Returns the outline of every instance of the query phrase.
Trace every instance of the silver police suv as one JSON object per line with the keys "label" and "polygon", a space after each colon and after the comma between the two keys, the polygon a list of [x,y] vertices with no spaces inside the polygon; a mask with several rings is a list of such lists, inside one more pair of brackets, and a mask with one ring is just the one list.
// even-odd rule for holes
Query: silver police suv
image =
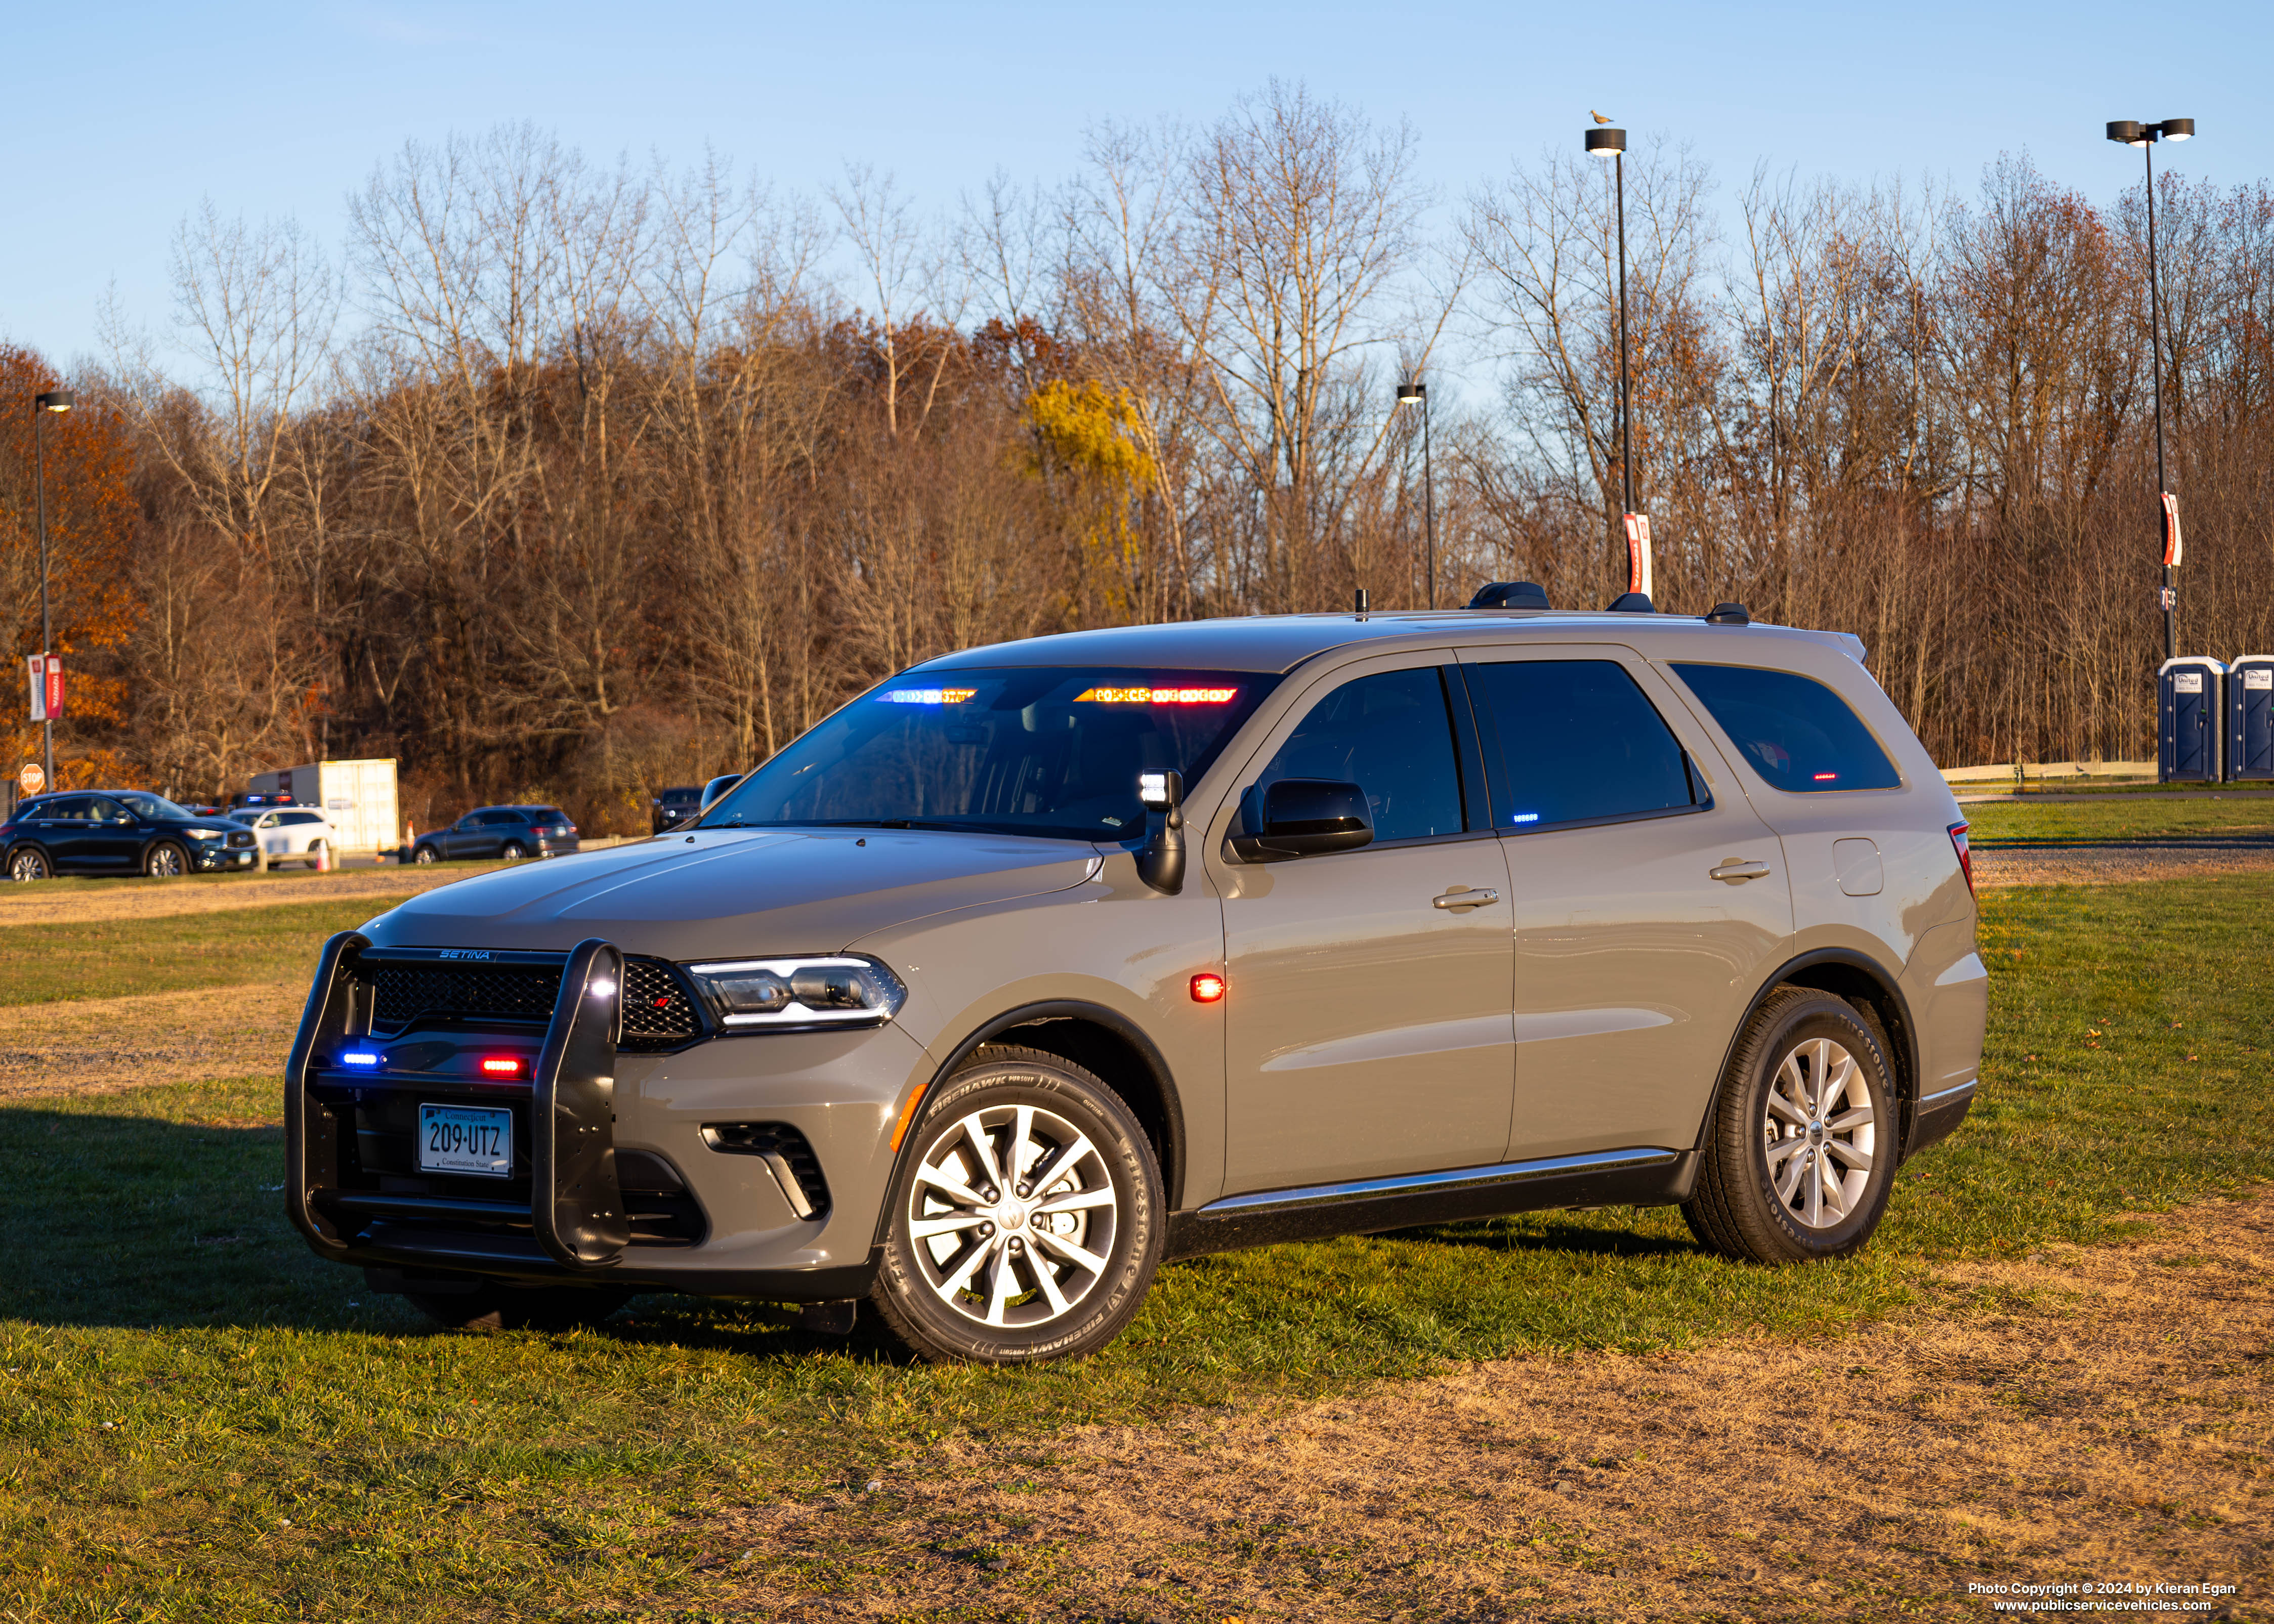
{"label": "silver police suv", "polygon": [[1975,1093],[1986,1007],[1963,821],[1932,763],[1844,635],[1752,624],[1734,604],[1705,617],[1549,612],[1536,590],[1494,590],[1471,611],[1232,620],[1076,633],[958,653],[904,672],[845,705],[685,826],[645,842],[465,880],[414,898],[327,944],[289,1066],[289,1214],[313,1247],[452,1325],[576,1323],[652,1290],[811,1304],[840,1324],[862,1298],[920,1355],[1015,1363],[1096,1350],[1130,1321],[1163,1260],[1259,1244],[1555,1207],[1675,1203],[1714,1252],[1770,1265],[1852,1252],[1880,1221],[1899,1163],[1957,1125]]}

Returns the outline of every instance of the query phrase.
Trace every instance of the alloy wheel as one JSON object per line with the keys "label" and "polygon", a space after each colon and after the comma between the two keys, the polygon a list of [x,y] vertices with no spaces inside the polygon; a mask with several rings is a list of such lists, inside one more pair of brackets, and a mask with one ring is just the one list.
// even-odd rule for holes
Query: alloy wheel
{"label": "alloy wheel", "polygon": [[1767,1089],[1762,1126],[1767,1169],[1775,1196],[1791,1219],[1811,1229],[1829,1229],[1845,1221],[1864,1199],[1869,1188],[1876,1148],[1876,1118],[1865,1078],[1850,1051],[1834,1040],[1813,1037],[1796,1045],[1781,1061]]}
{"label": "alloy wheel", "polygon": [[186,871],[185,859],[179,848],[169,844],[161,844],[151,851],[146,861],[146,873],[152,877],[178,877]]}
{"label": "alloy wheel", "polygon": [[920,1160],[909,1197],[908,1235],[926,1283],[943,1304],[965,1319],[991,1327],[1029,1329],[1061,1319],[1077,1309],[1110,1270],[1119,1220],[1118,1202],[1105,1161],[1088,1138],[1064,1117],[1035,1105],[1005,1104],[972,1112],[941,1131]]}
{"label": "alloy wheel", "polygon": [[9,862],[9,877],[12,882],[26,883],[40,881],[49,877],[49,868],[43,853],[34,848],[26,848],[14,853]]}

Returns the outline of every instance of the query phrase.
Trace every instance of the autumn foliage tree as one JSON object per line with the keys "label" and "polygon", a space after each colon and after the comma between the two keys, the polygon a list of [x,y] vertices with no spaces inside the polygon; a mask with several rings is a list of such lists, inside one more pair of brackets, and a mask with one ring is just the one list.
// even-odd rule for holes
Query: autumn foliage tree
{"label": "autumn foliage tree", "polygon": [[[64,381],[41,357],[21,347],[0,343],[0,645],[11,656],[5,703],[7,747],[19,761],[37,756],[40,729],[29,721],[25,658],[41,651],[41,563],[35,448],[43,440],[50,650],[64,657],[78,756],[112,745],[125,718],[125,685],[117,673],[117,657],[138,626],[143,607],[132,589],[133,548],[140,526],[133,485],[137,453],[123,416],[102,393],[82,389],[74,410],[34,419],[34,399]],[[58,758],[58,779],[74,783],[96,769],[113,774],[129,765],[109,755],[80,771],[67,753]]]}

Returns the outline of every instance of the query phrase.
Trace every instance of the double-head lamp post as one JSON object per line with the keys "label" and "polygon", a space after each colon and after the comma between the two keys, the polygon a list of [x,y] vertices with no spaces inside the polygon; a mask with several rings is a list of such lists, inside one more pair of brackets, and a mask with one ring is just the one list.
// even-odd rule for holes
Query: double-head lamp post
{"label": "double-head lamp post", "polygon": [[[49,584],[49,544],[44,506],[44,421],[46,415],[67,413],[76,404],[73,392],[58,388],[37,394],[34,402],[35,437],[35,502],[40,560],[41,627],[41,683],[47,683],[46,663],[51,643],[51,631]],[[49,786],[54,784],[53,717],[48,714],[43,721],[43,766]]]}
{"label": "double-head lamp post", "polygon": [[2186,140],[2195,134],[2195,120],[2176,117],[2155,123],[2112,120],[2105,125],[2107,139],[2142,149],[2146,163],[2148,254],[2150,287],[2151,385],[2157,457],[2158,532],[2165,547],[2160,602],[2164,617],[2166,661],[2176,656],[2174,567],[2178,537],[2175,498],[2167,490],[2160,382],[2160,308],[2156,235],[2152,148],[2158,140]]}
{"label": "double-head lamp post", "polygon": [[1409,381],[1397,386],[1396,399],[1398,409],[1418,404],[1422,410],[1424,454],[1426,572],[1427,606],[1433,610],[1436,607],[1437,566],[1434,536],[1434,484],[1430,448],[1430,422],[1426,383]]}
{"label": "double-head lamp post", "polygon": [[1633,474],[1628,304],[1626,289],[1623,203],[1623,157],[1628,134],[1623,128],[1600,124],[1585,131],[1585,149],[1591,156],[1609,156],[1614,162],[1617,248],[1620,455],[1622,478],[1623,524],[1629,551],[1629,591],[1647,594],[1650,587],[1648,521],[1636,510]]}

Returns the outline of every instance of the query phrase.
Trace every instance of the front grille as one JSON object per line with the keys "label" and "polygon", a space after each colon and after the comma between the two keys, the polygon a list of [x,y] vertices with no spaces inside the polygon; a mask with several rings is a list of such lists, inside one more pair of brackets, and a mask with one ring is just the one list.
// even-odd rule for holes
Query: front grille
{"label": "front grille", "polygon": [[671,1049],[690,1041],[700,1034],[703,1024],[677,974],[666,964],[649,959],[628,959],[624,973],[621,1049],[636,1051]]}
{"label": "front grille", "polygon": [[[561,969],[546,966],[432,964],[373,960],[360,966],[358,976],[374,989],[374,1027],[382,1034],[399,1033],[418,1022],[438,1020],[502,1020],[542,1023],[550,1021],[559,993]],[[631,958],[626,963],[622,996],[623,1024],[620,1049],[628,1052],[657,1052],[681,1047],[703,1035],[704,1024],[679,975],[666,962]]]}
{"label": "front grille", "polygon": [[556,967],[515,966],[450,966],[378,962],[363,966],[359,976],[375,989],[374,1023],[382,1031],[400,1031],[416,1021],[448,1019],[498,1019],[543,1023],[550,1020],[559,991],[561,971]]}

